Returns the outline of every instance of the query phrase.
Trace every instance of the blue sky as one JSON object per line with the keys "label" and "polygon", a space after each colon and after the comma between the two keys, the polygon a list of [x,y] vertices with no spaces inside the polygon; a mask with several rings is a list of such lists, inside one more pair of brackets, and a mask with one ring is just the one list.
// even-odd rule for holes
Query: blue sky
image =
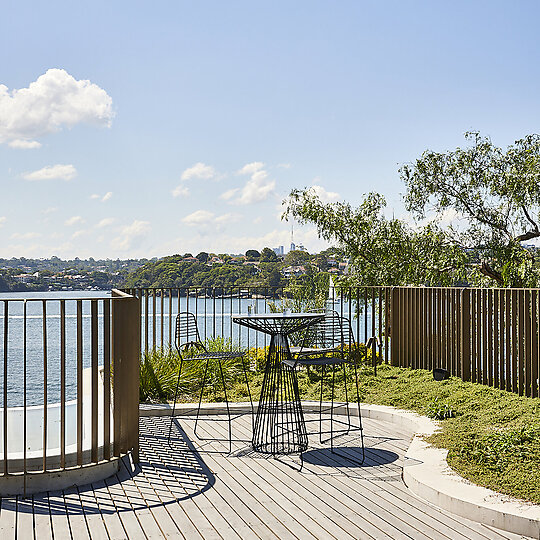
{"label": "blue sky", "polygon": [[[6,2],[0,22],[0,230],[0,257],[148,257],[202,251],[237,253],[290,243],[291,226],[280,220],[280,204],[292,188],[313,187],[327,201],[343,199],[357,205],[365,192],[378,191],[386,196],[390,210],[401,216],[403,189],[397,169],[429,149],[443,151],[464,145],[463,132],[476,129],[502,147],[540,129],[540,41],[537,25],[540,9],[536,2],[457,1],[451,2],[415,1],[275,1],[187,2],[164,2]],[[314,252],[326,247],[311,227],[295,227],[295,240]]]}

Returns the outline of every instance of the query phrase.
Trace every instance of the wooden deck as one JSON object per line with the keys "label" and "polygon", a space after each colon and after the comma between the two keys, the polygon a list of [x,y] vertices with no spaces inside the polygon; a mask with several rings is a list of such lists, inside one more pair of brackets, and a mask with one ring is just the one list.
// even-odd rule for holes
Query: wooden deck
{"label": "wooden deck", "polygon": [[[515,539],[520,537],[475,523],[440,510],[413,496],[400,479],[404,456],[411,435],[383,422],[365,419],[366,461],[362,467],[354,466],[351,461],[337,456],[311,438],[312,449],[306,452],[303,470],[297,471],[300,462],[297,456],[275,459],[251,452],[247,442],[235,444],[233,454],[227,455],[227,444],[197,440],[192,433],[194,421],[188,417],[178,417],[171,447],[167,443],[169,420],[166,416],[141,418],[141,463],[134,471],[127,461],[119,474],[105,481],[78,488],[30,497],[3,498],[0,509],[0,539],[109,539],[126,538],[132,540],[141,538],[232,539],[370,539]],[[222,417],[207,417],[199,424],[201,435],[227,437],[227,424]],[[247,440],[251,430],[250,416],[244,414],[234,421],[235,434]],[[339,444],[353,457],[357,452],[358,438],[342,437]],[[315,420],[317,416],[308,415],[309,420]]]}

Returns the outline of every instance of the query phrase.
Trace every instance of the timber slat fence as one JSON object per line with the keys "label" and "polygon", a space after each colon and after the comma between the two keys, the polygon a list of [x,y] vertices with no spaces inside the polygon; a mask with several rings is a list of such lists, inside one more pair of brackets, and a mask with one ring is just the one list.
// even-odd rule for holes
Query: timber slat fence
{"label": "timber slat fence", "polygon": [[396,366],[426,369],[441,368],[466,381],[471,381],[531,397],[539,397],[539,325],[540,289],[503,289],[395,287],[391,289],[390,313],[391,364]]}

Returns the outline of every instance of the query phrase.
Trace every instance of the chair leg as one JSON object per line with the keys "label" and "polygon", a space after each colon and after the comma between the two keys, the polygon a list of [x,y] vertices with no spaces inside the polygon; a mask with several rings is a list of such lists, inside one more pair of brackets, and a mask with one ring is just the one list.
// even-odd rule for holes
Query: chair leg
{"label": "chair leg", "polygon": [[183,360],[181,357],[180,364],[177,382],[174,399],[172,412],[171,414],[171,418],[168,435],[168,442],[170,445],[170,441],[173,421],[174,421],[174,416],[177,397],[179,386],[181,374],[183,364]]}
{"label": "chair leg", "polygon": [[352,428],[350,410],[348,394],[347,381],[347,374],[346,369],[345,362],[342,363],[343,367],[343,375],[344,387],[345,399],[347,415],[347,423],[348,421],[346,433],[348,434]]}
{"label": "chair leg", "polygon": [[199,438],[197,434],[197,428],[200,411],[202,400],[204,389],[204,385],[205,385],[208,366],[210,359],[207,359],[203,376],[203,379],[201,384],[201,388],[199,400],[197,410],[196,419],[194,429],[194,434]]}
{"label": "chair leg", "polygon": [[325,373],[325,366],[324,363],[321,367],[321,371],[320,392],[319,415],[319,433],[320,443],[323,443],[322,416],[323,412],[322,408],[323,398],[323,385]]}
{"label": "chair leg", "polygon": [[[365,449],[363,431],[361,415],[360,404],[359,392],[358,377],[358,373],[356,365],[354,365],[355,374],[356,396],[357,404],[357,408],[359,423],[359,427],[354,429],[360,429],[361,445],[361,459],[356,459],[349,456],[336,450],[333,445],[333,441],[331,439],[331,452],[334,454],[349,460],[358,465],[363,465],[365,458]],[[346,378],[344,378],[344,383],[346,386]]]}
{"label": "chair leg", "polygon": [[225,381],[223,373],[221,361],[218,360],[220,372],[221,377],[225,396],[225,399],[228,417],[229,447],[229,453],[233,452],[232,451],[232,423],[229,405]]}
{"label": "chair leg", "polygon": [[334,401],[335,378],[335,364],[333,364],[332,369],[332,378],[331,399],[330,422],[330,441],[331,451],[333,451],[333,441],[334,437],[333,426]]}
{"label": "chair leg", "polygon": [[359,423],[359,427],[361,439],[362,458],[360,463],[363,464],[365,457],[365,450],[363,430],[361,411],[360,404],[359,388],[358,379],[358,371],[356,363],[354,363],[355,378],[356,392],[357,410]]}
{"label": "chair leg", "polygon": [[252,428],[253,430],[254,415],[254,411],[252,398],[251,393],[249,386],[247,372],[243,357],[242,356],[241,361],[243,369],[246,386],[250,403],[251,411]]}

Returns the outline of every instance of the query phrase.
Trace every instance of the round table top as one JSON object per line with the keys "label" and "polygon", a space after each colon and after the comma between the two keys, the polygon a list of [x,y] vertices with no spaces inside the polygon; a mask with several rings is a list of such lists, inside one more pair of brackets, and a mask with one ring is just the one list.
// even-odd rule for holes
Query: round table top
{"label": "round table top", "polygon": [[236,314],[232,315],[232,319],[235,323],[269,334],[287,334],[305,328],[318,321],[324,319],[325,313],[265,313],[263,314]]}

